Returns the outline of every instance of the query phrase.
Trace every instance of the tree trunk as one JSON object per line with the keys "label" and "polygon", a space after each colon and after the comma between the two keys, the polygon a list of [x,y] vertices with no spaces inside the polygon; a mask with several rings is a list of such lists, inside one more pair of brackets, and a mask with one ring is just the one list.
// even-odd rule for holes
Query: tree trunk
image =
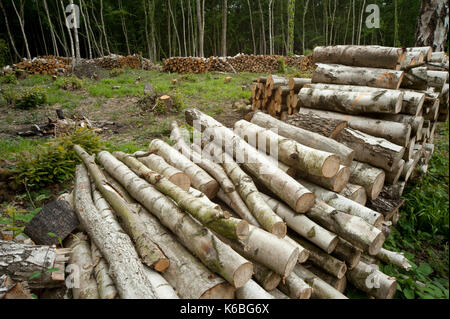
{"label": "tree trunk", "polygon": [[[333,139],[341,133],[344,128],[348,127],[348,123],[345,118],[345,120],[341,120],[333,119],[329,117],[323,117],[307,113],[315,113],[319,114],[328,111],[323,111],[305,108],[300,108],[298,113],[290,116],[285,120],[287,123],[297,127],[303,128],[306,131],[310,131],[329,138]],[[341,160],[341,164],[348,165],[346,161]],[[335,151],[335,153],[339,154],[343,151],[339,152]],[[344,145],[345,148],[350,149]],[[352,151],[352,157],[354,152]]]}
{"label": "tree trunk", "polygon": [[161,174],[174,184],[178,186],[183,190],[188,191],[191,186],[190,179],[188,175],[174,167],[170,165],[161,157],[155,154],[151,154],[148,156],[137,159],[150,169]]}
{"label": "tree trunk", "polygon": [[367,207],[380,213],[383,214],[385,221],[387,221],[391,220],[393,216],[400,208],[404,203],[405,201],[404,199],[400,199],[396,200],[380,197],[379,197],[375,200],[369,200]]}
{"label": "tree trunk", "polygon": [[265,29],[264,16],[263,11],[260,0],[258,0],[259,9],[260,13],[261,25],[261,38],[262,44],[260,48],[260,54],[266,54],[266,46]]}
{"label": "tree trunk", "polygon": [[11,45],[15,54],[18,59],[21,59],[21,55],[18,52],[16,48],[15,43],[10,30],[7,15],[1,0],[0,1],[0,7],[2,10],[4,16],[5,22],[6,27],[9,39],[10,39]]}
{"label": "tree trunk", "polygon": [[[74,28],[73,26],[74,31],[75,49],[75,55],[77,60],[81,59],[80,47],[78,34],[79,22],[79,20],[78,22],[75,16],[74,21]],[[70,0],[70,4],[72,9],[72,12],[74,15],[75,11],[73,3],[73,0]]]}
{"label": "tree trunk", "polygon": [[312,289],[304,280],[299,277],[294,273],[291,273],[285,280],[285,281],[279,284],[278,288],[284,293],[293,299],[309,299],[312,293]]}
{"label": "tree trunk", "polygon": [[252,16],[253,16],[251,8],[250,0],[247,0],[247,2],[249,10],[250,23],[252,39],[253,47],[253,54],[256,54],[256,48],[255,35],[253,24],[253,20]]}
{"label": "tree trunk", "polygon": [[72,251],[68,267],[75,270],[74,275],[76,278],[72,290],[74,299],[99,299],[99,294],[94,273],[94,265],[91,253],[91,248],[87,236],[82,233],[77,233],[77,234],[68,239],[67,245]]}
{"label": "tree trunk", "polygon": [[[16,7],[15,2],[16,1],[11,1],[15,12],[18,18],[22,34],[24,41],[27,57],[27,58],[31,60],[31,56],[27,39],[25,32],[24,26],[25,22],[24,20],[19,13]],[[22,15],[23,16],[23,4],[22,0],[20,0],[20,3],[19,3]]]}
{"label": "tree trunk", "polygon": [[248,262],[229,247],[230,246],[224,244],[206,228],[201,225],[187,214],[182,212],[180,208],[172,201],[136,175],[126,166],[105,152],[98,153],[98,160],[106,170],[109,173],[119,182],[126,187],[127,191],[149,211],[159,219],[161,223],[173,232],[178,237],[182,244],[201,260],[204,265],[214,272],[219,274],[236,288],[242,286],[251,278],[252,270],[252,264]]}
{"label": "tree trunk", "polygon": [[[72,35],[71,30],[67,21],[65,21],[65,25],[67,29],[69,36],[71,52],[71,56],[73,60],[76,60],[76,58],[74,44]],[[65,10],[64,5],[62,0],[60,0],[61,7],[62,13],[62,15],[65,19]]]}
{"label": "tree trunk", "polygon": [[325,202],[329,205],[339,210],[347,213],[361,218],[371,225],[377,227],[381,226],[381,222],[383,221],[383,216],[379,213],[371,210],[359,204],[340,195],[303,180],[299,181],[303,183],[307,186],[306,187],[314,192],[316,196]]}
{"label": "tree trunk", "polygon": [[344,65],[363,67],[379,68],[396,70],[396,67],[406,58],[406,52],[400,48],[375,46],[359,46],[337,45],[335,46],[329,46],[325,47],[321,46],[316,47],[313,52],[313,57],[314,63],[340,64]]}
{"label": "tree trunk", "polygon": [[298,263],[294,269],[294,273],[308,284],[313,289],[312,294],[312,299],[349,299],[333,287],[321,279],[306,268]]}
{"label": "tree trunk", "polygon": [[448,2],[441,0],[422,0],[422,4],[417,22],[415,36],[415,47],[432,46],[434,51],[444,51],[446,41],[448,32],[449,16]]}
{"label": "tree trunk", "polygon": [[[336,174],[339,168],[339,157],[334,154],[310,148],[290,139],[285,138],[269,130],[267,130],[244,120],[239,120],[234,126],[236,133],[248,143],[258,149],[264,150],[271,156],[276,158],[286,164],[294,167],[308,174],[330,178]],[[277,145],[277,153],[275,156],[269,152],[273,153],[273,149],[270,148],[274,145]]]}
{"label": "tree trunk", "polygon": [[355,150],[355,160],[362,162],[390,171],[394,168],[398,161],[402,158],[405,151],[404,147],[391,143],[384,139],[374,137],[353,129],[345,129],[336,140],[341,143]]}
{"label": "tree trunk", "polygon": [[312,80],[313,83],[324,83],[350,85],[362,85],[371,87],[393,89],[398,89],[404,76],[404,72],[385,69],[347,66],[332,64],[324,64],[318,63],[313,75]]}
{"label": "tree trunk", "polygon": [[352,92],[348,91],[313,89],[314,88],[303,87],[298,94],[300,105],[305,107],[335,111],[348,114],[373,113],[381,113],[396,114],[401,111],[403,97],[403,93],[399,91],[391,91],[381,90],[377,92]]}
{"label": "tree trunk", "polygon": [[357,288],[378,299],[392,299],[396,291],[397,286],[397,282],[395,278],[386,275],[380,271],[365,263],[361,261],[355,268],[347,272],[347,279]]}
{"label": "tree trunk", "polygon": [[360,260],[361,254],[362,253],[360,249],[355,247],[347,241],[340,238],[335,250],[333,251],[332,255],[339,259],[345,262],[349,271],[358,265]]}
{"label": "tree trunk", "polygon": [[[201,124],[202,129],[208,128],[210,134],[213,129],[216,138],[221,138],[220,143],[226,142],[225,149],[230,155],[237,156],[237,160],[240,162],[244,159],[242,155],[248,158],[243,164],[245,168],[249,170],[253,176],[262,182],[266,187],[270,189],[297,212],[305,212],[311,208],[314,203],[314,195],[291,177],[273,165],[270,161],[259,155],[260,153],[227,128],[212,118],[195,109],[187,109],[185,113],[186,122],[192,125],[195,119],[197,124]],[[206,138],[208,131],[204,131],[203,137]]]}
{"label": "tree trunk", "polygon": [[382,248],[378,254],[376,256],[377,258],[386,263],[394,265],[408,271],[412,268],[408,260],[404,255],[403,253],[400,253],[387,250],[383,248]]}
{"label": "tree trunk", "polygon": [[253,280],[249,280],[245,285],[241,287],[236,290],[236,298],[239,299],[273,299],[275,298],[260,286]]}
{"label": "tree trunk", "polygon": [[328,253],[331,253],[335,248],[338,241],[338,237],[314,222],[303,214],[297,214],[290,209],[289,207],[278,201],[266,195],[261,193],[261,195],[264,200],[286,223],[290,228],[296,232]]}
{"label": "tree trunk", "polygon": [[345,276],[347,269],[346,264],[342,261],[326,253],[318,247],[303,239],[297,237],[294,239],[307,249],[309,250],[310,254],[308,260],[311,263],[322,269],[333,276],[339,279]]}
{"label": "tree trunk", "polygon": [[101,254],[99,250],[91,240],[90,244],[91,248],[91,254],[93,263],[94,271],[95,278],[98,290],[98,294],[100,299],[115,299],[118,293],[114,283],[112,279],[109,274],[109,267],[107,263]]}
{"label": "tree trunk", "polygon": [[346,166],[341,165],[338,172],[334,176],[330,178],[320,177],[307,174],[297,170],[297,177],[302,178],[314,183],[334,192],[339,193],[344,189],[348,182],[350,177],[350,169]]}
{"label": "tree trunk", "polygon": [[428,70],[427,73],[427,83],[429,87],[434,87],[438,89],[442,90],[443,87],[448,81],[449,76],[448,71],[438,71]]}
{"label": "tree trunk", "polygon": [[185,210],[205,226],[217,232],[223,236],[231,239],[242,240],[246,238],[248,234],[248,222],[238,219],[230,218],[219,208],[206,206],[201,200],[180,188],[161,175],[149,169],[143,164],[133,157],[122,152],[114,152],[113,155],[119,160],[115,160],[110,154],[103,152],[103,156],[109,159],[115,167],[119,167],[122,161],[126,165],[137,175],[141,177],[154,186],[154,187],[177,203],[179,207]]}
{"label": "tree trunk", "polygon": [[222,3],[222,30],[221,49],[221,55],[224,57],[228,56],[227,55],[227,46],[226,42],[227,38],[227,17],[228,9],[227,0],[223,0]]}
{"label": "tree trunk", "polygon": [[385,239],[384,236],[380,230],[366,222],[362,218],[345,213],[330,206],[320,200],[316,200],[316,203],[306,215],[313,220],[325,228],[335,233],[359,248],[372,253],[377,253],[383,244]]}
{"label": "tree trunk", "polygon": [[362,186],[354,184],[348,183],[347,184],[344,188],[339,194],[356,202],[364,206],[366,205],[367,198],[367,194],[365,188]]}
{"label": "tree trunk", "polygon": [[351,173],[349,182],[354,184],[363,186],[369,199],[373,200],[378,197],[384,185],[385,177],[385,172],[381,169],[376,168],[364,163],[353,161],[350,167]]}
{"label": "tree trunk", "polygon": [[172,10],[171,5],[171,1],[168,1],[168,6],[171,18],[172,18],[172,20],[174,28],[174,33],[175,33],[178,45],[178,55],[181,56],[182,56],[182,49],[179,34],[176,24],[176,21],[175,16]]}
{"label": "tree trunk", "polygon": [[414,116],[402,114],[395,114],[397,115],[389,114],[378,114],[376,118],[387,121],[408,124],[411,126],[411,137],[416,136],[416,141],[421,135],[420,131],[421,132],[424,122],[424,118],[420,116]]}
{"label": "tree trunk", "polygon": [[106,47],[108,54],[111,54],[111,52],[109,48],[108,39],[106,33],[106,31],[103,16],[103,0],[100,0],[100,10],[101,24],[102,30],[105,40]]}
{"label": "tree trunk", "polygon": [[[76,170],[74,194],[75,211],[81,223],[88,233],[107,261],[110,267],[110,274],[115,282],[121,298],[156,298],[155,290],[146,276],[144,266],[139,259],[131,240],[125,233],[112,229],[108,221],[100,215],[92,200],[90,191],[91,189],[87,170],[83,165],[79,165]],[[103,214],[112,215],[112,212],[103,210]],[[125,257],[127,261],[126,265],[123,262]]]}
{"label": "tree trunk", "polygon": [[149,150],[150,152],[154,152],[165,159],[167,163],[186,173],[190,178],[192,186],[203,192],[210,198],[215,197],[219,188],[219,184],[209,175],[202,169],[169,145],[161,140],[155,139],[150,143]]}
{"label": "tree trunk", "polygon": [[309,0],[306,0],[305,3],[303,12],[302,25],[302,53],[304,56],[306,51],[305,40],[305,32],[306,34],[305,25],[305,20],[308,8]]}
{"label": "tree trunk", "polygon": [[[11,241],[0,240],[0,276],[5,274],[13,280],[18,282],[27,281],[30,288],[52,288],[64,285],[64,265],[67,260],[71,249],[56,249],[56,247],[48,246],[26,245],[21,244]],[[62,268],[50,273],[47,270],[61,267]],[[41,275],[30,279],[30,276],[38,273]],[[58,275],[62,272],[62,278]]]}
{"label": "tree trunk", "polygon": [[344,145],[339,143],[332,139],[324,137],[305,128],[296,127],[293,123],[298,123],[294,118],[294,116],[288,118],[287,124],[261,112],[258,112],[252,116],[251,122],[261,127],[268,129],[275,128],[278,130],[278,134],[287,138],[294,140],[299,143],[308,147],[327,152],[337,154],[339,157],[342,165],[349,165],[353,159],[354,151]]}
{"label": "tree trunk", "polygon": [[204,57],[204,28],[203,23],[204,9],[204,5],[202,8],[201,4],[201,0],[196,0],[197,23],[198,28],[199,44],[199,55],[200,57]]}

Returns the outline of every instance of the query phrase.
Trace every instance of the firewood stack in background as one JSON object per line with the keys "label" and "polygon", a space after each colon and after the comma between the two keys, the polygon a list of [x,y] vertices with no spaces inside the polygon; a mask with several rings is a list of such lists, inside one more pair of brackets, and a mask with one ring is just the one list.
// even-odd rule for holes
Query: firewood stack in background
{"label": "firewood stack in background", "polygon": [[308,66],[308,62],[304,62],[305,58],[306,57],[297,55],[289,57],[285,57],[276,55],[259,55],[237,54],[236,56],[230,57],[211,57],[207,58],[193,57],[172,57],[163,60],[164,70],[169,72],[188,73],[202,73],[214,71],[223,72],[248,72],[259,73],[276,72],[279,68],[280,59],[284,59],[284,63],[289,66],[300,68],[304,68]]}
{"label": "firewood stack in background", "polygon": [[71,58],[58,57],[52,56],[41,56],[33,58],[32,60],[26,59],[12,66],[12,70],[22,70],[30,74],[46,74],[50,75],[65,74],[71,70]]}

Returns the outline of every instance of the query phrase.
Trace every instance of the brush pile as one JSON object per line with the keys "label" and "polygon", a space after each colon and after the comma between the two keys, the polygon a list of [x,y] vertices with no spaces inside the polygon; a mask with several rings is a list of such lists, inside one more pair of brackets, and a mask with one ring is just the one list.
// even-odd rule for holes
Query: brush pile
{"label": "brush pile", "polygon": [[298,56],[286,57],[274,55],[257,55],[239,54],[233,57],[211,57],[207,58],[187,57],[173,57],[163,60],[164,70],[168,72],[187,73],[202,73],[215,71],[220,72],[250,72],[257,73],[276,72],[280,67],[281,60],[283,59],[285,64],[289,66],[300,68],[304,67],[302,62],[306,58],[303,56]]}

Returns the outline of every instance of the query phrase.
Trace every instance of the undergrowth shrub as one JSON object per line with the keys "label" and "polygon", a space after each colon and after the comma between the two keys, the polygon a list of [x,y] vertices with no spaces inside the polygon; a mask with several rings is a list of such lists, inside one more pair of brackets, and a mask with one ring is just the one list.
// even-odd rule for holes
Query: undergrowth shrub
{"label": "undergrowth shrub", "polygon": [[115,68],[110,71],[110,76],[112,77],[116,77],[120,75],[124,74],[124,72],[125,72],[123,68]]}
{"label": "undergrowth shrub", "polygon": [[15,103],[18,97],[18,96],[15,90],[10,88],[6,89],[0,89],[0,95],[5,101],[7,106],[14,106]]}
{"label": "undergrowth shrub", "polygon": [[55,85],[64,90],[72,91],[80,89],[84,86],[84,82],[80,79],[75,76],[69,76],[67,77],[60,77],[55,81]]}
{"label": "undergrowth shrub", "polygon": [[47,101],[47,95],[45,91],[41,88],[31,88],[29,89],[25,89],[25,91],[18,96],[14,103],[15,106],[22,109],[27,109],[36,107],[40,107],[45,105]]}
{"label": "undergrowth shrub", "polygon": [[4,84],[15,84],[17,83],[17,79],[15,75],[12,73],[8,73],[6,74],[0,78],[0,82]]}
{"label": "undergrowth shrub", "polygon": [[278,72],[281,73],[286,73],[287,70],[285,61],[284,57],[280,57],[280,59],[279,57],[277,61],[278,63]]}
{"label": "undergrowth shrub", "polygon": [[98,152],[103,149],[104,144],[100,137],[91,130],[84,128],[79,128],[70,133],[63,135],[48,142],[39,147],[32,155],[28,152],[23,152],[14,169],[16,176],[16,183],[23,184],[31,188],[42,187],[52,183],[60,183],[73,177],[76,164],[80,162],[73,149],[73,145],[77,144],[81,146],[90,154]]}

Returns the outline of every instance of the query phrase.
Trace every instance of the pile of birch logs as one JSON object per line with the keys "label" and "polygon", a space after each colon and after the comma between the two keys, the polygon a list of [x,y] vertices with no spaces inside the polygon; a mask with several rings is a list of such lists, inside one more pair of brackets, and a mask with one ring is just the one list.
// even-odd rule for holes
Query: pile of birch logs
{"label": "pile of birch logs", "polygon": [[4,72],[8,70],[11,71],[21,70],[27,73],[32,74],[56,75],[60,74],[64,74],[68,72],[72,69],[71,64],[71,58],[58,57],[52,56],[41,56],[30,59],[24,59],[20,62],[12,65],[13,66],[6,66],[3,70]]}
{"label": "pile of birch logs", "polygon": [[[379,178],[375,171],[353,161],[356,153],[345,145],[327,137],[287,124],[261,112],[254,114],[250,122],[243,120],[237,121],[233,131],[197,109],[187,109],[185,113],[186,123],[194,127],[192,145],[187,130],[181,130],[176,122],[171,122],[173,147],[160,139],[151,140],[148,150],[129,154],[123,152],[88,154],[80,146],[74,146],[74,150],[83,163],[76,168],[74,191],[63,196],[72,206],[81,224],[79,231],[64,247],[72,249],[69,266],[77,265],[82,271],[78,288],[73,289],[73,298],[240,298],[244,299],[301,298],[345,299],[347,281],[373,298],[393,298],[398,282],[379,270],[377,265],[381,260],[409,270],[410,266],[404,255],[382,248],[391,224],[384,214],[364,206],[366,189],[378,187],[384,183],[384,174]],[[353,177],[367,181],[362,187],[347,182]],[[267,125],[280,128],[278,134],[266,129]]]}
{"label": "pile of birch logs", "polygon": [[110,55],[97,58],[90,60],[86,61],[91,61],[98,66],[107,69],[122,68],[127,67],[135,69],[139,69],[150,70],[154,69],[153,63],[148,59],[136,54],[125,56],[114,54],[110,54]]}
{"label": "pile of birch logs", "polygon": [[164,70],[168,72],[187,73],[202,73],[214,71],[223,72],[246,72],[261,73],[276,72],[279,68],[279,60],[283,58],[286,65],[299,68],[303,66],[302,62],[306,57],[297,55],[289,57],[285,57],[276,55],[259,55],[237,54],[236,56],[230,57],[211,57],[207,58],[193,57],[172,57],[163,60]]}

